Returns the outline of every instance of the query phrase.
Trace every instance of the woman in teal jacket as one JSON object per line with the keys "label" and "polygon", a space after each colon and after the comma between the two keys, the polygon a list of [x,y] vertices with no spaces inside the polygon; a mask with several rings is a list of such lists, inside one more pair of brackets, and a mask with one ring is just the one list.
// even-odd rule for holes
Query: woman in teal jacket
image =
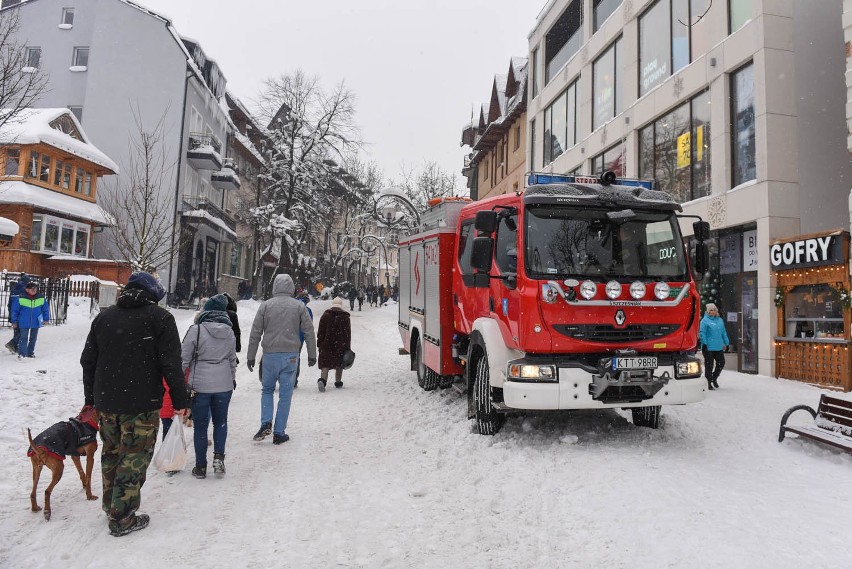
{"label": "woman in teal jacket", "polygon": [[708,389],[712,390],[719,387],[717,380],[725,364],[724,351],[729,344],[724,322],[718,313],[718,309],[714,303],[706,303],[706,315],[701,319],[699,334],[699,340],[702,346],[705,364],[705,373],[708,383]]}
{"label": "woman in teal jacket", "polygon": [[38,293],[38,284],[32,281],[26,284],[25,292],[12,303],[11,324],[20,330],[20,336],[18,346],[18,358],[26,357],[33,358],[39,328],[50,320],[49,304],[42,294]]}

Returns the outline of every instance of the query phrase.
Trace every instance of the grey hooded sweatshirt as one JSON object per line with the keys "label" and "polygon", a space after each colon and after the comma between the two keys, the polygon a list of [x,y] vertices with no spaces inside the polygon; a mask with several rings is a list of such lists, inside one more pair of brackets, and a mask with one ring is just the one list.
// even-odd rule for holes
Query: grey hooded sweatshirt
{"label": "grey hooded sweatshirt", "polygon": [[[200,393],[218,393],[233,390],[236,370],[236,345],[235,336],[230,324],[215,322],[205,322],[190,326],[182,342],[182,359],[183,369],[189,368],[188,386]],[[196,359],[196,342],[198,347]]]}
{"label": "grey hooded sweatshirt", "polygon": [[273,286],[273,297],[263,302],[257,312],[252,327],[248,346],[247,360],[255,361],[259,343],[262,347],[264,353],[298,353],[301,347],[299,329],[303,332],[309,358],[317,359],[316,337],[314,326],[304,303],[294,298],[295,286],[291,277],[287,273],[276,276]]}

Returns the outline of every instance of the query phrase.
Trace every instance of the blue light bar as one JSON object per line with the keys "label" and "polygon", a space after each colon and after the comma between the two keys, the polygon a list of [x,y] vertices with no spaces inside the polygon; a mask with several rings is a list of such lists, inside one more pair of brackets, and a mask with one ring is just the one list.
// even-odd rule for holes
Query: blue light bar
{"label": "blue light bar", "polygon": [[[528,175],[527,186],[547,184],[565,183],[572,184],[582,184],[586,185],[591,184],[600,184],[600,178],[593,176],[579,176],[533,173]],[[612,185],[617,186],[642,187],[649,190],[653,190],[653,181],[625,178],[617,178]]]}

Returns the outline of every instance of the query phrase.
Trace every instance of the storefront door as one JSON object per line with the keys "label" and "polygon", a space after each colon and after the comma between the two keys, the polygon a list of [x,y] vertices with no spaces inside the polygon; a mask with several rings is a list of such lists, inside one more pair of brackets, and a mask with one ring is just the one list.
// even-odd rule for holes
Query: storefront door
{"label": "storefront door", "polygon": [[741,311],[739,315],[739,338],[738,371],[748,373],[758,373],[758,329],[759,323],[757,297],[757,272],[747,272],[739,275],[738,289]]}

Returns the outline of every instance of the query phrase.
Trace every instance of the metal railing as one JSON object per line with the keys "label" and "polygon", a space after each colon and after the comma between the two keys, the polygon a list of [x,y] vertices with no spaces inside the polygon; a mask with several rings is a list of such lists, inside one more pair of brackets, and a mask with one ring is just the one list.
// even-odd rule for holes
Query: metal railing
{"label": "metal railing", "polygon": [[221,143],[218,138],[211,134],[190,133],[189,137],[188,146],[188,151],[194,151],[205,146],[211,146],[216,153],[221,155]]}
{"label": "metal railing", "polygon": [[200,210],[205,211],[211,215],[223,221],[232,231],[236,231],[236,220],[219,206],[213,202],[206,196],[190,195],[184,195],[182,199],[184,203],[183,211],[194,210]]}
{"label": "metal railing", "polygon": [[[57,279],[28,274],[28,281],[33,281],[39,284],[39,293],[43,294],[49,305],[50,317],[49,325],[60,325],[65,323],[67,319],[68,301],[69,295],[78,296],[88,296],[92,298],[92,290],[97,296],[97,288],[89,286],[96,283],[74,283],[69,279]],[[9,320],[10,298],[12,289],[19,279],[20,273],[5,273],[0,276],[0,327],[11,327]],[[87,285],[88,289],[87,294],[83,293],[83,286],[76,285]]]}

